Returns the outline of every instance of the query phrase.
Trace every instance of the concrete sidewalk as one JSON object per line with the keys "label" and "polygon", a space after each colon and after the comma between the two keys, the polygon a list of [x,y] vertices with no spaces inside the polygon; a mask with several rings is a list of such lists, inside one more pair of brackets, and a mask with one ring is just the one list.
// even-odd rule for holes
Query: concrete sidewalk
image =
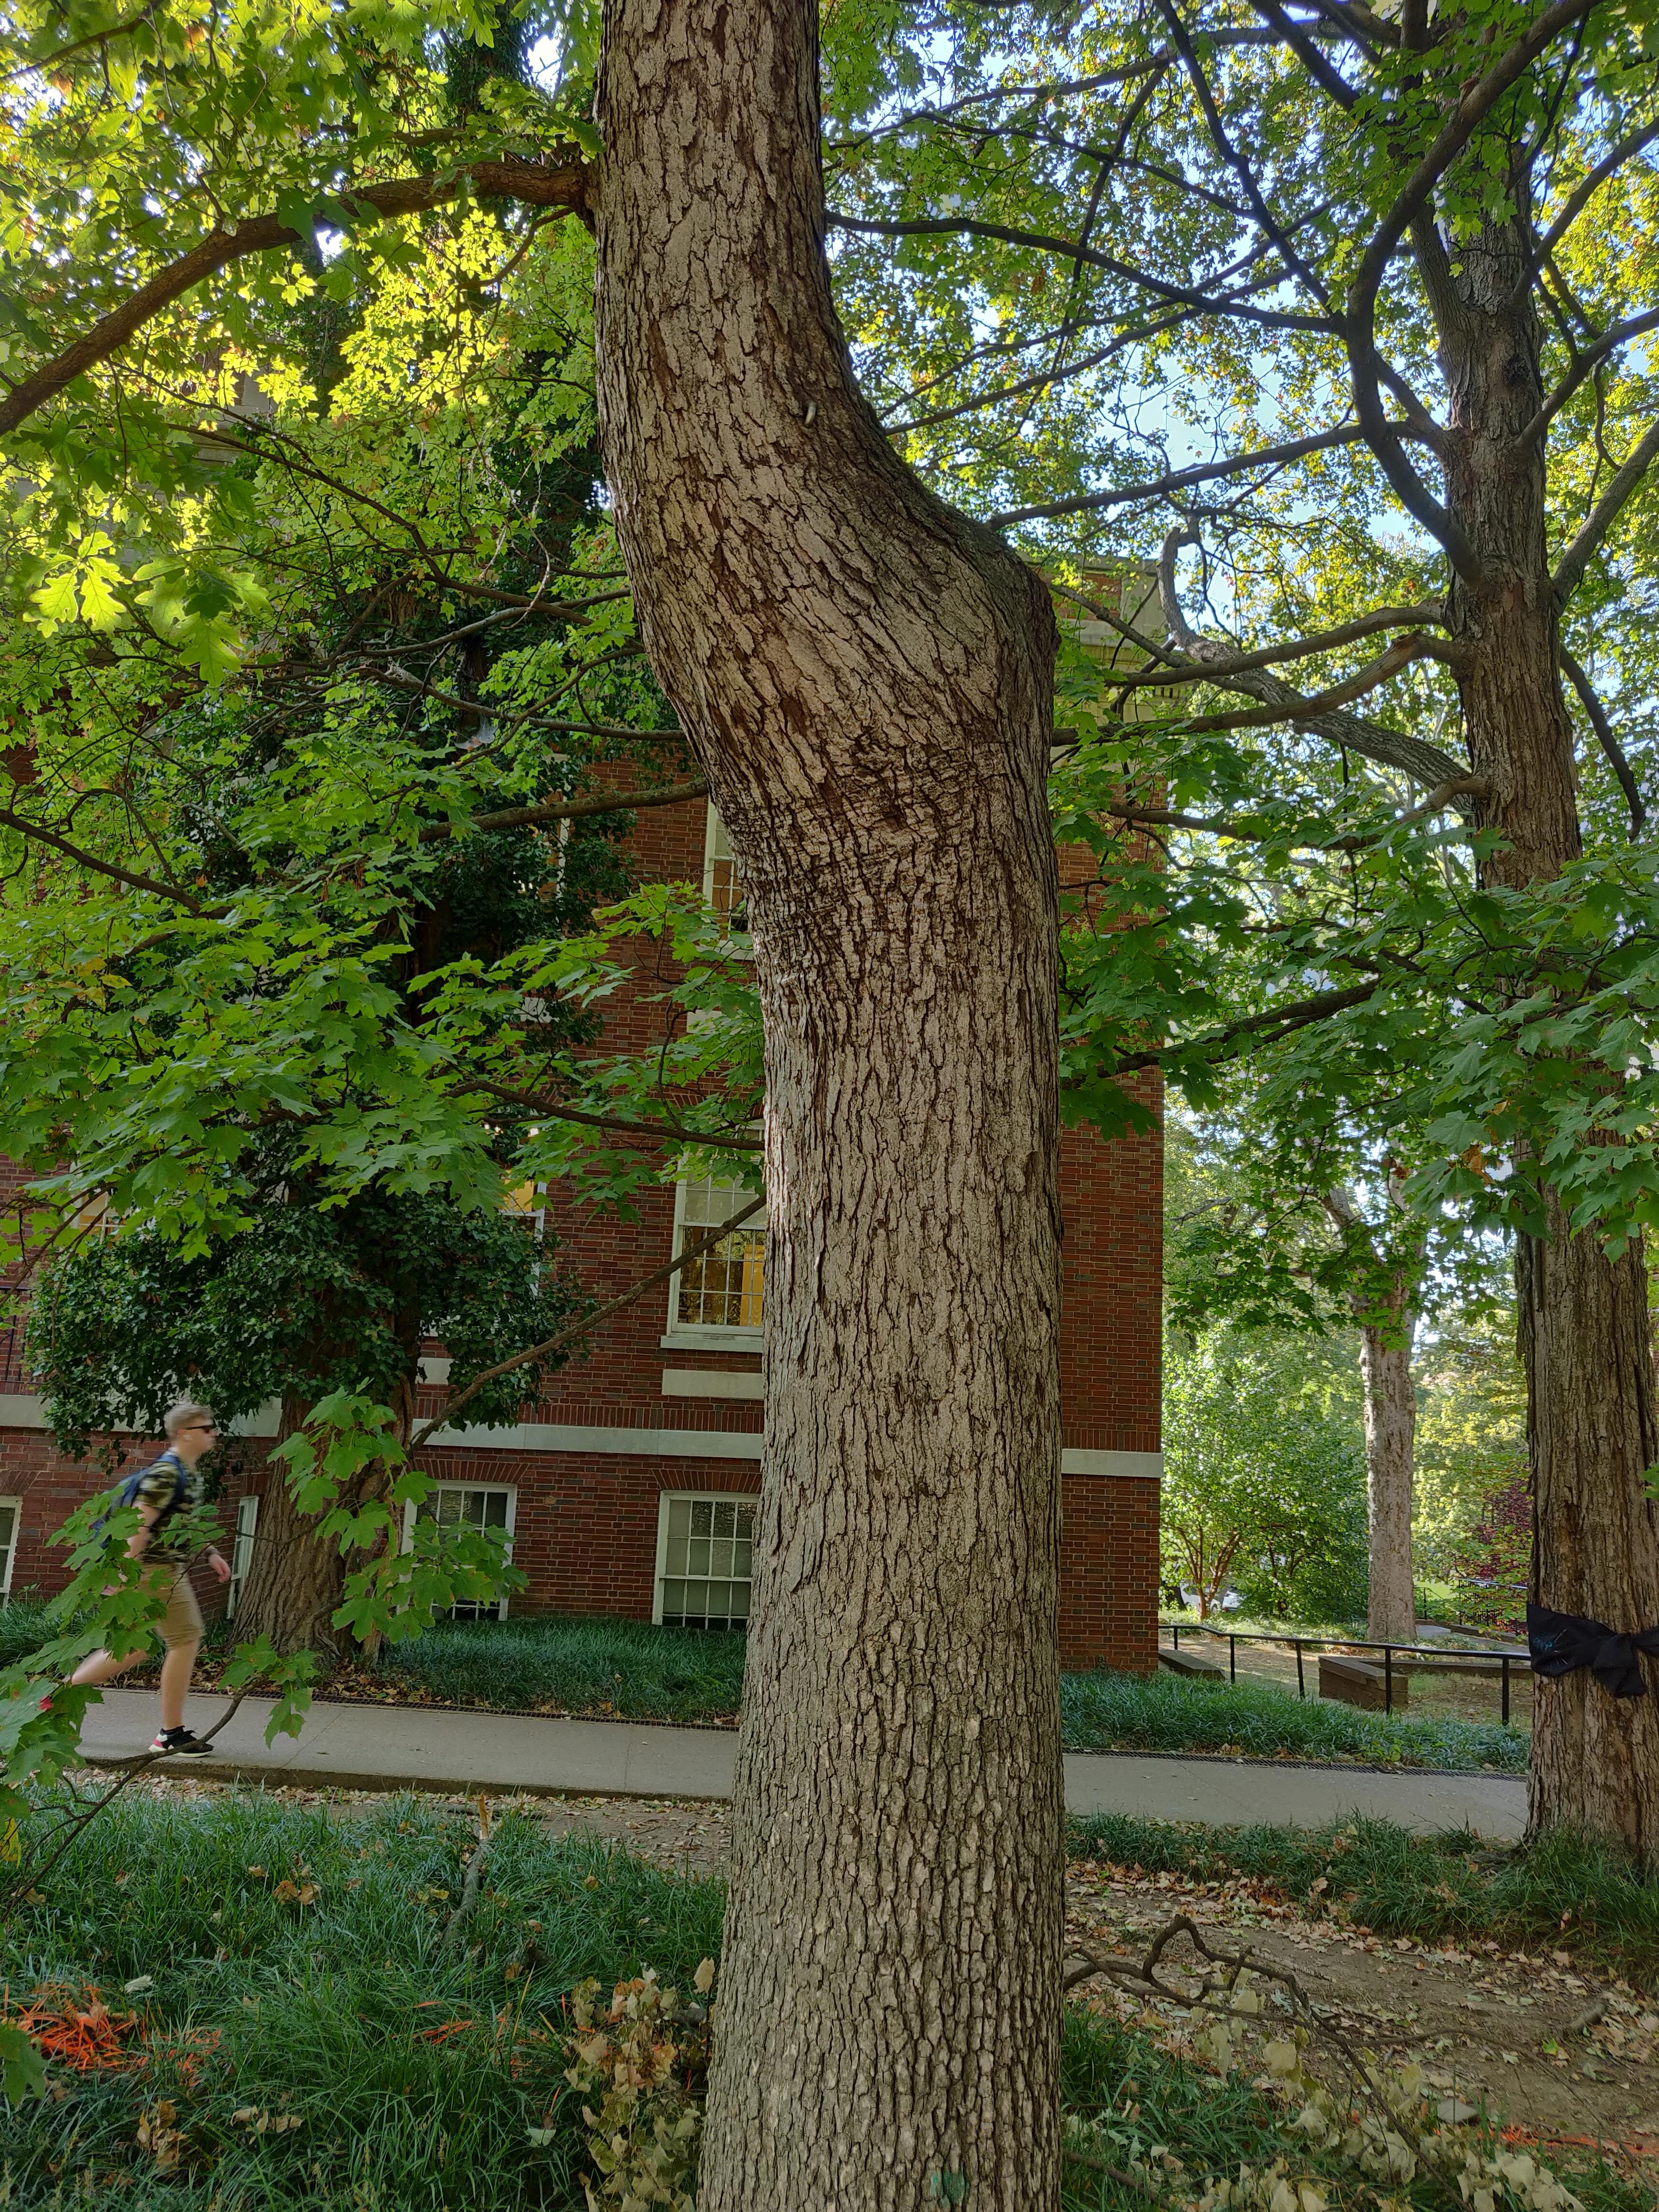
{"label": "concrete sidewalk", "polygon": [[[308,1787],[720,1799],[731,1795],[737,1736],[726,1730],[386,1705],[318,1703],[297,1737],[264,1741],[270,1702],[249,1698],[216,1741],[216,1756],[179,1759],[157,1768],[161,1772]],[[1066,1799],[1072,1813],[1122,1812],[1145,1817],[1228,1826],[1264,1822],[1310,1827],[1355,1812],[1389,1820],[1421,1834],[1466,1826],[1496,1841],[1518,1838],[1525,1824],[1526,1785],[1519,1778],[1371,1771],[1224,1759],[1083,1753],[1066,1755]],[[90,1763],[143,1751],[157,1723],[154,1692],[108,1689],[88,1716],[83,1741]],[[192,1696],[186,1718],[204,1732],[227,1710],[224,1698]]]}

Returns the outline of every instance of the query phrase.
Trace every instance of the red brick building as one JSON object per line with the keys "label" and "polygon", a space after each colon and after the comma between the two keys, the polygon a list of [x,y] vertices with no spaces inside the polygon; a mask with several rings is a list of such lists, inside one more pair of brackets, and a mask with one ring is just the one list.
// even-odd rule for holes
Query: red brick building
{"label": "red brick building", "polygon": [[[749,1606],[749,1540],[762,1448],[763,1217],[605,1323],[596,1351],[561,1371],[555,1389],[516,1428],[438,1431],[421,1459],[438,1481],[437,1512],[505,1526],[527,1583],[514,1607],[720,1626],[741,1624]],[[1067,1132],[1062,1142],[1063,1656],[1066,1663],[1150,1669],[1156,1662],[1162,1152],[1156,1138],[1103,1144],[1086,1133]],[[54,1588],[64,1577],[49,1536],[72,1505],[106,1478],[55,1454],[16,1360],[15,1333],[0,1381],[0,1589]],[[576,1203],[556,1185],[533,1195],[566,1264],[601,1303],[621,1293],[688,1242],[749,1201],[745,1194],[705,1182],[644,1196],[631,1224]],[[729,864],[717,821],[702,801],[641,813],[632,848],[644,879],[702,881],[714,893],[729,884]],[[268,1419],[246,1423],[246,1472],[226,1504],[245,1542],[254,1531]],[[636,1000],[614,1018],[613,1042],[642,1045],[662,1010]],[[421,1416],[442,1413],[446,1361],[428,1360]]]}

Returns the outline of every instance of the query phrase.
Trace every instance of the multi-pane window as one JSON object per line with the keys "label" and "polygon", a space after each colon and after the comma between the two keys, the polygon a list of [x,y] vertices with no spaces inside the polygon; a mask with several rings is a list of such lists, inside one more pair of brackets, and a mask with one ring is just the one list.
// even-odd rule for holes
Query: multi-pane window
{"label": "multi-pane window", "polygon": [[525,1227],[533,1236],[539,1238],[543,1231],[545,1218],[545,1184],[530,1181],[507,1188],[500,1211],[509,1219]]}
{"label": "multi-pane window", "polygon": [[[764,1208],[683,1267],[677,1276],[672,1322],[679,1328],[761,1329],[763,1322],[766,1218]],[[754,1194],[741,1184],[708,1179],[679,1185],[677,1201],[674,1250],[677,1254],[751,1205]]]}
{"label": "multi-pane window", "polygon": [[21,1503],[15,1499],[0,1499],[0,1599],[9,1595],[21,1514]]}
{"label": "multi-pane window", "polygon": [[259,1504],[258,1495],[248,1492],[237,1500],[231,1559],[231,1575],[227,1593],[227,1619],[234,1620],[252,1559]]}
{"label": "multi-pane window", "polygon": [[[436,1522],[441,1528],[471,1527],[501,1529],[507,1536],[506,1558],[510,1561],[517,1492],[508,1486],[436,1484],[419,1506],[417,1518]],[[454,1619],[506,1618],[507,1600],[504,1595],[500,1599],[480,1601],[461,1600],[449,1609],[448,1617]]]}
{"label": "multi-pane window", "polygon": [[707,805],[703,889],[704,899],[716,909],[722,928],[746,929],[747,925],[743,908],[743,890],[736,860],[720,818],[712,803]]}
{"label": "multi-pane window", "polygon": [[749,1620],[756,1501],[747,1498],[669,1494],[661,1498],[656,1619],[663,1626],[719,1630],[744,1629]]}

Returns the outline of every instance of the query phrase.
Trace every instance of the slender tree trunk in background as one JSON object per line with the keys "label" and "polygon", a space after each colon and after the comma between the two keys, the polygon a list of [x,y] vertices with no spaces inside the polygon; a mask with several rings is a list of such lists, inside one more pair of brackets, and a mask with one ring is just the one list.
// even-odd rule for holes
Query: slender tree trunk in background
{"label": "slender tree trunk in background", "polygon": [[1360,1362],[1364,1401],[1368,1517],[1368,1638],[1376,1642],[1399,1643],[1415,1639],[1415,1604],[1412,1544],[1416,1406],[1409,1329],[1412,1317],[1404,1310],[1403,1283],[1397,1319],[1407,1334],[1404,1344],[1389,1340],[1394,1332],[1371,1323],[1360,1325]]}
{"label": "slender tree trunk in background", "polygon": [[[342,1598],[345,1567],[337,1545],[317,1538],[315,1519],[297,1510],[282,1462],[267,1466],[248,1571],[239,1595],[235,1626],[239,1639],[266,1635],[283,1655],[307,1647],[331,1652],[338,1638],[330,1621]],[[295,1401],[284,1401],[280,1433],[284,1439],[303,1425],[307,1408]]]}
{"label": "slender tree trunk in background", "polygon": [[[1394,1643],[1414,1640],[1416,1620],[1412,1547],[1416,1404],[1411,1364],[1422,1249],[1419,1241],[1413,1273],[1397,1268],[1382,1277],[1387,1289],[1379,1302],[1375,1274],[1369,1294],[1356,1294],[1351,1302],[1360,1334],[1360,1364],[1367,1476],[1368,1571],[1368,1635],[1374,1642]],[[1340,1229],[1362,1242],[1371,1260],[1382,1265],[1376,1237],[1368,1228],[1352,1193],[1340,1186],[1325,1194],[1324,1208]],[[1386,1182],[1391,1202],[1400,1204],[1401,1176],[1390,1164]]]}
{"label": "slender tree trunk in background", "polygon": [[769,1352],[763,1490],[733,1820],[730,1899],[699,2212],[902,2212],[957,2196],[984,2212],[1045,2212],[1057,2203],[1061,1870],[1056,1603],[1058,1512],[1055,868],[1045,799],[1054,629],[1044,587],[994,539],[937,502],[903,470],[856,390],[830,299],[817,154],[816,10],[811,0],[608,0],[599,108],[605,146],[597,197],[600,419],[619,529],[651,657],[706,769],[744,876],[766,1030]]}
{"label": "slender tree trunk in background", "polygon": [[[1468,656],[1459,678],[1471,763],[1495,788],[1484,816],[1509,842],[1484,867],[1488,883],[1522,884],[1552,879],[1579,855],[1573,734],[1558,678],[1556,611],[1547,551],[1544,443],[1520,438],[1541,402],[1538,327],[1530,308],[1510,305],[1527,252],[1521,227],[1492,227],[1462,244],[1455,276],[1429,240],[1419,240],[1419,262],[1437,304],[1451,410],[1445,477],[1448,507],[1470,536],[1489,574],[1480,590],[1458,581],[1449,599],[1453,635]],[[1532,1594],[1542,1604],[1630,1631],[1659,1623],[1659,1522],[1642,1488],[1644,1471],[1659,1455],[1645,1272],[1639,1240],[1613,1261],[1592,1235],[1571,1236],[1561,1207],[1551,1200],[1542,1237],[1520,1239],[1516,1268],[1520,1346],[1528,1370],[1534,1543]],[[1581,1827],[1648,1854],[1659,1854],[1659,1696],[1615,1701],[1585,1672],[1538,1684],[1530,1779],[1530,1827]]]}

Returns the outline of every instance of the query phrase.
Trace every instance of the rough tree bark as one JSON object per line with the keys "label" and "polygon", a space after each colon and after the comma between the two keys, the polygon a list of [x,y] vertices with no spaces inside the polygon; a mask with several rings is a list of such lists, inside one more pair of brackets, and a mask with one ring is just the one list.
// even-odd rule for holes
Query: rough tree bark
{"label": "rough tree bark", "polygon": [[818,148],[814,0],[608,0],[599,108],[605,149],[596,188],[601,423],[617,522],[652,660],[688,728],[744,873],[767,1036],[769,1234],[767,1437],[716,2051],[699,2202],[703,2212],[873,2212],[957,2198],[994,2212],[1036,2212],[1057,2202],[1060,1815],[1055,1607],[1058,1523],[1055,868],[1045,801],[1054,630],[1045,591],[995,538],[934,501],[896,459],[854,384],[827,283]]}
{"label": "rough tree bark", "polygon": [[[1352,1304],[1361,1340],[1359,1355],[1367,1474],[1368,1569],[1368,1636],[1376,1642],[1398,1643],[1414,1639],[1416,1620],[1412,1543],[1416,1404],[1411,1364],[1415,1322],[1413,1279],[1402,1267],[1384,1276],[1385,1297],[1354,1295]],[[1324,1195],[1325,1210],[1340,1228],[1364,1235],[1363,1218],[1351,1191],[1337,1187]],[[1387,1182],[1390,1195],[1397,1200],[1400,1181],[1391,1167]],[[1368,1238],[1374,1259],[1377,1244]]]}
{"label": "rough tree bark", "polygon": [[[1462,245],[1455,273],[1431,228],[1418,232],[1419,264],[1435,307],[1449,404],[1445,504],[1474,544],[1484,576],[1455,581],[1449,603],[1471,766],[1494,787],[1480,818],[1503,831],[1507,846],[1485,865],[1487,881],[1516,885],[1552,879],[1580,854],[1572,729],[1559,683],[1557,609],[1547,550],[1545,441],[1523,435],[1542,401],[1540,333],[1525,278],[1527,246],[1519,224],[1490,227]],[[1520,1345],[1528,1378],[1531,1480],[1535,1532],[1532,1593],[1543,1604],[1631,1630],[1659,1623],[1659,1518],[1643,1492],[1643,1473],[1659,1455],[1644,1258],[1638,1242],[1613,1261],[1593,1234],[1570,1235],[1560,1208],[1551,1201],[1543,1237],[1520,1239],[1516,1271]],[[1659,1697],[1617,1701],[1582,1673],[1538,1686],[1529,1791],[1532,1830],[1563,1826],[1595,1832],[1648,1855],[1659,1854]]]}
{"label": "rough tree bark", "polygon": [[[1367,1479],[1368,1534],[1368,1638],[1379,1643],[1409,1642],[1414,1638],[1416,1622],[1412,1540],[1416,1406],[1409,1338],[1411,1316],[1406,1310],[1402,1282],[1394,1330],[1363,1321],[1359,1328]],[[1408,1332],[1405,1342],[1390,1340],[1401,1328]]]}
{"label": "rough tree bark", "polygon": [[[298,1511],[281,1462],[267,1466],[247,1575],[239,1593],[235,1627],[239,1639],[267,1635],[279,1652],[286,1654],[307,1648],[331,1652],[337,1639],[330,1618],[341,1601],[345,1567],[337,1545],[318,1539],[315,1517]],[[280,1437],[285,1439],[302,1425],[307,1408],[295,1400],[283,1400]]]}

